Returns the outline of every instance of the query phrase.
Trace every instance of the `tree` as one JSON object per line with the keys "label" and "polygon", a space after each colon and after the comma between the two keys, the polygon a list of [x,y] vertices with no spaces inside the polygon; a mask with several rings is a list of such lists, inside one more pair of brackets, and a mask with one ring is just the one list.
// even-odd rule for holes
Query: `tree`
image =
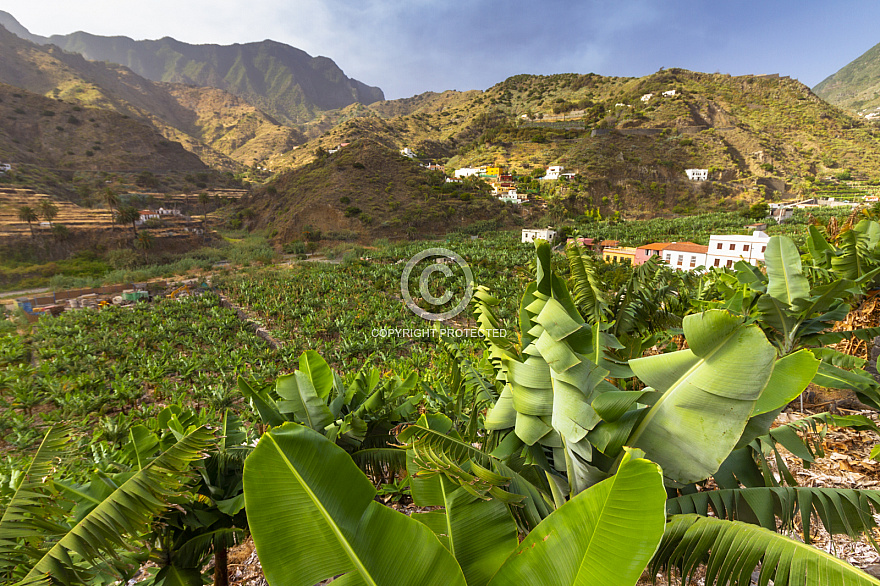
{"label": "tree", "polygon": [[58,207],[51,200],[45,199],[40,202],[39,207],[40,213],[45,219],[48,222],[52,225],[52,221],[58,214]]}
{"label": "tree", "polygon": [[769,211],[769,204],[765,202],[759,202],[750,206],[748,214],[749,218],[756,220],[760,220],[764,218],[768,215]]}
{"label": "tree", "polygon": [[27,222],[31,233],[32,239],[35,238],[34,231],[32,225],[33,222],[38,221],[38,217],[36,211],[31,207],[26,205],[19,207],[18,212],[18,216],[21,221]]}
{"label": "tree", "polygon": [[[103,198],[107,206],[111,211],[118,210],[120,205],[121,201],[117,192],[112,189],[108,187],[104,191]],[[111,217],[110,221],[112,226],[114,219],[115,214],[111,213]]]}
{"label": "tree", "polygon": [[205,192],[198,193],[198,203],[202,206],[203,216],[203,231],[206,235],[207,231],[207,206],[210,200],[209,194]]}
{"label": "tree", "polygon": [[136,222],[140,220],[140,213],[138,209],[130,205],[126,205],[118,209],[115,216],[116,222],[123,225],[126,224],[131,224],[133,232],[133,236],[136,241],[138,237]]}

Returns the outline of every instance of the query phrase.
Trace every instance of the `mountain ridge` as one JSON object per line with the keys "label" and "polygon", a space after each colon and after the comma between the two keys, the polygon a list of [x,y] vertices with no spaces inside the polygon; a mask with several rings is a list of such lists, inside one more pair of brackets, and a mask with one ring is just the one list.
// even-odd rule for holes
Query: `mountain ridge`
{"label": "mountain ridge", "polygon": [[880,42],[861,55],[816,85],[812,90],[819,96],[829,102],[855,112],[866,113],[870,110],[880,111]]}

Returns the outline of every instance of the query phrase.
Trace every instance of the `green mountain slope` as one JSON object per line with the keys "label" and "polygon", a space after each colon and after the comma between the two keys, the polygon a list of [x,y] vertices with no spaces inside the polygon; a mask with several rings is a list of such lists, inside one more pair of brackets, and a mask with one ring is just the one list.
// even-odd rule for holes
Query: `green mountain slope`
{"label": "green mountain slope", "polygon": [[816,94],[829,102],[852,111],[864,113],[880,110],[880,44],[877,44],[862,55],[844,67],[815,86],[813,90]]}
{"label": "green mountain slope", "polygon": [[81,54],[87,59],[119,64],[150,80],[219,88],[229,91],[284,122],[293,123],[310,121],[321,111],[342,108],[356,102],[368,104],[385,98],[381,90],[350,78],[329,58],[311,56],[299,49],[270,40],[229,46],[215,45],[191,45],[168,37],[157,40],[134,40],[125,36],[105,37],[82,32],[45,38],[31,35],[7,13],[0,13],[0,24],[7,23],[20,35],[33,41],[53,44],[66,51]]}

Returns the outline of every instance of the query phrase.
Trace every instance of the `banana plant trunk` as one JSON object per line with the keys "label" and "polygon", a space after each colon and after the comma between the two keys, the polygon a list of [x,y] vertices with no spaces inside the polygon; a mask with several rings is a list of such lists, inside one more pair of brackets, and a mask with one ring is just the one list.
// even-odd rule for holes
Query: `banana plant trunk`
{"label": "banana plant trunk", "polygon": [[228,551],[226,545],[225,539],[221,537],[216,537],[214,543],[214,586],[229,586],[228,573]]}

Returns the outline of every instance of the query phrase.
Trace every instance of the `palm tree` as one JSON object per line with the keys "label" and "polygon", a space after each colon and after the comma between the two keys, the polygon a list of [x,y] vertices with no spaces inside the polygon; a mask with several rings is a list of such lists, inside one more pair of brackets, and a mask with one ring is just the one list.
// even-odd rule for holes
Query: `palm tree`
{"label": "palm tree", "polygon": [[[112,189],[107,187],[104,192],[104,200],[111,212],[114,210],[118,210],[121,202],[120,198],[117,192]],[[111,214],[111,229],[113,222],[113,214]]]}
{"label": "palm tree", "polygon": [[58,206],[54,204],[51,200],[45,199],[40,202],[39,207],[40,213],[52,226],[52,221],[58,214]]}
{"label": "palm tree", "polygon": [[34,229],[33,231],[32,223],[38,220],[38,216],[36,212],[32,207],[26,205],[19,207],[18,212],[18,216],[21,221],[27,222],[31,233],[32,239],[35,238]]}
{"label": "palm tree", "polygon": [[138,234],[136,224],[140,219],[140,211],[133,206],[127,205],[118,209],[118,210],[115,216],[116,223],[123,224],[131,224],[133,232],[133,236],[135,240],[138,238]]}
{"label": "palm tree", "polygon": [[198,193],[198,203],[202,206],[203,216],[203,238],[207,233],[207,213],[206,209],[209,202],[209,194],[205,192]]}
{"label": "palm tree", "polygon": [[134,242],[134,246],[143,252],[146,258],[146,251],[152,248],[153,244],[153,236],[150,232],[142,231],[138,233]]}

